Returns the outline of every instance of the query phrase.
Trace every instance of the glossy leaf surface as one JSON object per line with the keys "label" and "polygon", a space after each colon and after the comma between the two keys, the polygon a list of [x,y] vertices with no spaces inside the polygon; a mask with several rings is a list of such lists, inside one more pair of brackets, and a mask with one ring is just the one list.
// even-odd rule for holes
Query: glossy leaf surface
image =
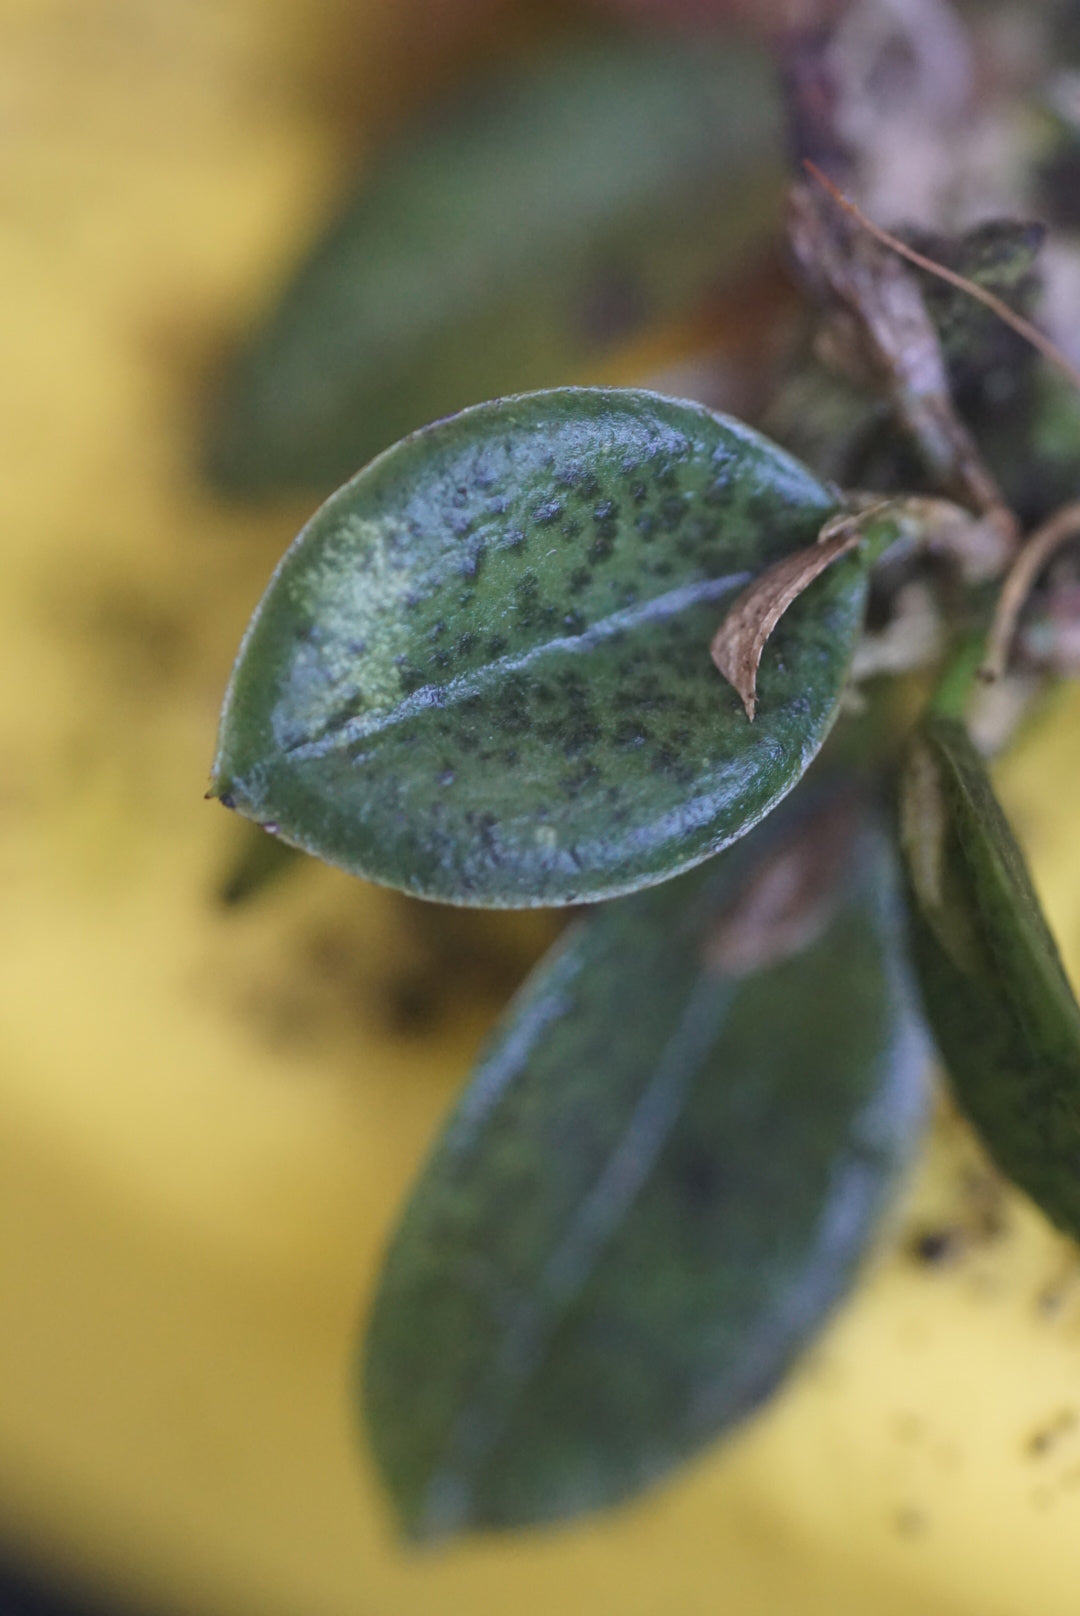
{"label": "glossy leaf surface", "polygon": [[631,336],[697,307],[778,229],[784,182],[782,118],[765,54],[726,41],[612,38],[605,42],[577,40],[521,69],[502,66],[498,80],[467,86],[460,99],[375,161],[353,201],[300,268],[267,321],[233,365],[211,428],[210,467],[219,484],[250,493],[293,483],[325,494],[381,449],[427,422],[485,398],[568,382],[607,380],[605,357]]}
{"label": "glossy leaf surface", "polygon": [[926,1010],[958,1101],[975,1125],[995,1163],[1061,1228],[1080,1237],[1080,1013],[1019,849],[966,731],[954,721],[935,717],[925,723],[909,752],[902,784],[901,822],[912,917],[913,952]]}
{"label": "glossy leaf surface", "polygon": [[752,574],[813,539],[834,508],[834,494],[767,440],[706,410],[643,392],[567,389],[484,405],[414,435],[380,457],[322,508],[286,555],[247,633],[225,704],[213,789],[223,800],[302,847],[357,874],[444,901],[501,906],[551,905],[616,894],[675,874],[722,848],[762,818],[800,778],[830,729],[863,613],[867,568],[862,554],[840,559],[786,612],[763,657],[754,725],[709,660],[709,642],[726,605]]}
{"label": "glossy leaf surface", "polygon": [[844,810],[806,817],[798,803],[780,815],[794,844],[769,823],[731,854],[681,880],[599,910],[564,939],[514,1002],[422,1176],[391,1247],[367,1340],[363,1393],[366,1426],[405,1530],[419,1537],[564,1518],[621,1500],[655,1481],[764,1401],[850,1283],[913,1142],[922,1112],[923,1043],[895,964],[892,866],[879,841]]}

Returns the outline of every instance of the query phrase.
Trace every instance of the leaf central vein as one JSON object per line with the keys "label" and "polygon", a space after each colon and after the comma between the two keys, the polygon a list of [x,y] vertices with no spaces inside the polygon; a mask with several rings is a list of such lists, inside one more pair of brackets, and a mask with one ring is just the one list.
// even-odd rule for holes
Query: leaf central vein
{"label": "leaf central vein", "polygon": [[633,629],[679,615],[694,606],[715,601],[745,585],[752,574],[744,570],[723,577],[699,580],[613,613],[589,625],[582,633],[551,638],[520,653],[507,653],[481,667],[448,680],[423,685],[390,706],[331,719],[320,736],[290,744],[284,749],[294,761],[313,760],[363,741],[428,710],[456,705],[480,694],[550,654],[576,655],[593,650],[598,644]]}
{"label": "leaf central vein", "polygon": [[484,1379],[481,1403],[469,1405],[455,1422],[444,1461],[427,1486],[424,1510],[429,1526],[445,1531],[455,1523],[444,1518],[448,1513],[468,1515],[475,1478],[503,1435],[515,1403],[541,1365],[560,1323],[582,1294],[600,1258],[651,1175],[682,1111],[688,1090],[714,1042],[734,992],[732,984],[701,977],[695,987],[626,1126],[592,1186],[574,1210],[561,1240],[538,1276],[530,1301],[519,1303]]}

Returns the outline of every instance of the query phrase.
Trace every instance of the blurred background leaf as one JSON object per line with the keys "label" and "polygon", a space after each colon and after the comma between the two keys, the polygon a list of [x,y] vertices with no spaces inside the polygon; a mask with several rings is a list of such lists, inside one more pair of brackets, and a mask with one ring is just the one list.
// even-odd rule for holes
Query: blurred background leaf
{"label": "blurred background leaf", "polygon": [[359,183],[355,196],[300,265],[264,322],[232,363],[208,432],[207,463],[218,486],[251,495],[293,484],[325,493],[404,434],[456,409],[504,394],[571,382],[611,380],[612,353],[629,340],[702,308],[778,232],[784,172],[779,94],[767,57],[749,46],[711,36],[691,41],[611,36],[567,38],[524,64],[502,64],[385,148]]}

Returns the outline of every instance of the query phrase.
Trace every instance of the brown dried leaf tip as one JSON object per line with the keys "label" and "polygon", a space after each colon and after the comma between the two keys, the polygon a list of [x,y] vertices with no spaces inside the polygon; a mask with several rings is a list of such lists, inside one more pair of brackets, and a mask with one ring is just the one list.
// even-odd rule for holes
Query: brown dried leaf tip
{"label": "brown dried leaf tip", "polygon": [[781,559],[765,571],[739,595],[711,642],[711,657],[718,670],[740,695],[750,723],[755,719],[757,674],[764,647],[784,612],[830,564],[856,547],[862,535],[856,518],[847,516],[828,522],[813,545]]}

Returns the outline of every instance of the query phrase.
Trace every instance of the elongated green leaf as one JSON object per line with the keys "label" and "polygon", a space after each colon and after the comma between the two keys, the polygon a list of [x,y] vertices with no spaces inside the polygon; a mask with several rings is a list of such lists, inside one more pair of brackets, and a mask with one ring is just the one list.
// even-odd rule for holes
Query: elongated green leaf
{"label": "elongated green leaf", "polygon": [[895,962],[891,865],[880,841],[834,802],[827,811],[777,816],[800,825],[794,841],[777,835],[775,819],[732,854],[680,881],[601,909],[570,934],[518,996],[421,1177],[390,1250],[368,1335],[362,1393],[370,1437],[406,1532],[419,1536],[556,1519],[615,1502],[650,1484],[763,1402],[848,1286],[919,1127],[924,1046]]}
{"label": "elongated green leaf", "polygon": [[354,200],[298,272],[268,320],[233,366],[211,426],[210,467],[219,483],[243,492],[294,484],[325,492],[403,434],[479,399],[568,382],[608,380],[605,356],[630,334],[693,308],[777,229],[784,184],[782,119],[765,54],[725,42],[615,39],[575,43],[491,83],[467,86],[459,101],[376,162]]}
{"label": "elongated green leaf", "polygon": [[913,951],[925,1006],[955,1093],[1000,1169],[1025,1190],[1057,1225],[1080,1238],[1080,1014],[1012,832],[993,793],[982,763],[961,725],[935,716],[925,723],[910,749],[902,782],[901,823],[912,918]]}
{"label": "elongated green leaf", "polygon": [[360,875],[445,901],[498,906],[552,905],[615,894],[677,873],[729,844],[768,812],[800,778],[830,729],[865,604],[866,564],[861,553],[838,560],[785,614],[763,657],[755,724],[710,662],[709,642],[727,603],[752,574],[813,538],[834,507],[834,495],[767,440],[706,410],[641,392],[567,389],[482,406],[414,435],[380,457],[321,509],[281,564],[246,636],[225,703],[213,792],[309,851]]}

